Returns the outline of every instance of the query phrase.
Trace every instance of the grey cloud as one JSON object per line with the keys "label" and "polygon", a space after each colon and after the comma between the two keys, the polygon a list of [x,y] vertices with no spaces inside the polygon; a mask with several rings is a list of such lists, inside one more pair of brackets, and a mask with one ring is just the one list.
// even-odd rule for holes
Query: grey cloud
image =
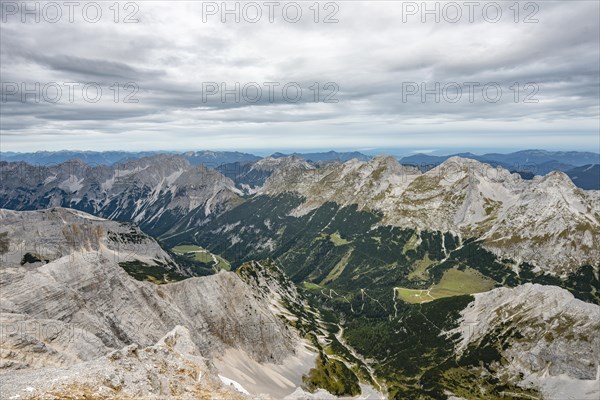
{"label": "grey cloud", "polygon": [[[130,132],[167,132],[184,137],[195,124],[202,130],[237,132],[259,141],[272,124],[286,131],[313,133],[317,129],[343,141],[350,128],[388,141],[388,131],[400,132],[422,125],[457,134],[460,123],[463,137],[471,137],[492,126],[512,132],[520,121],[525,132],[535,132],[539,123],[556,136],[569,134],[560,121],[571,120],[574,129],[591,134],[597,126],[600,84],[598,3],[577,1],[566,4],[542,4],[539,24],[521,25],[505,20],[498,24],[478,23],[441,24],[399,23],[397,7],[390,3],[340,3],[340,23],[331,25],[315,24],[307,18],[297,24],[275,23],[242,24],[200,23],[197,4],[143,2],[141,23],[128,26],[113,24],[27,24],[27,29],[15,24],[1,25],[1,68],[3,82],[98,81],[107,89],[114,81],[138,83],[140,104],[111,103],[108,98],[95,105],[80,101],[73,104],[36,104],[11,101],[2,104],[2,135],[9,131],[32,137],[38,134],[111,135],[121,131],[124,144]],[[500,103],[488,103],[480,99],[474,103],[402,102],[402,81],[428,82],[497,82],[507,89],[514,82],[539,84],[541,104],[513,104],[507,92]],[[225,82],[299,82],[304,89],[314,83],[336,82],[340,88],[338,104],[314,104],[309,91],[298,104],[290,104],[278,94],[273,103],[265,95],[257,103],[222,101],[216,95],[202,101],[202,82]],[[425,147],[435,136],[421,135]],[[2,142],[10,147],[12,138]],[[172,146],[166,139],[163,147]]]}

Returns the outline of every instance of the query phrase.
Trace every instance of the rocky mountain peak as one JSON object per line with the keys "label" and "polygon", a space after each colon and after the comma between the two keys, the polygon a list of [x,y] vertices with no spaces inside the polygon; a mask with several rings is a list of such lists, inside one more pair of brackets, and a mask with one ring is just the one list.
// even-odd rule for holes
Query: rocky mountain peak
{"label": "rocky mountain peak", "polygon": [[367,161],[367,164],[372,164],[380,166],[384,166],[388,168],[397,170],[397,169],[401,168],[401,166],[399,162],[395,157],[387,155],[383,155],[381,156],[377,156],[372,158],[371,160]]}
{"label": "rocky mountain peak", "polygon": [[577,189],[568,175],[561,171],[553,171],[545,175],[534,178],[534,182],[539,182],[538,187],[545,189],[552,187],[573,190]]}

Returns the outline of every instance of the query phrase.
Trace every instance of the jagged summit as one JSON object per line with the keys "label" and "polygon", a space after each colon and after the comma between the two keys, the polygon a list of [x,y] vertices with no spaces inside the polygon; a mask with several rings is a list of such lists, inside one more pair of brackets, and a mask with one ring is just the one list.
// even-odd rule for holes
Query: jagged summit
{"label": "jagged summit", "polygon": [[[400,166],[399,162],[395,157],[387,155],[381,155],[373,157],[370,161],[367,162],[373,163],[374,162],[380,164],[378,165],[383,165],[383,164],[391,166]],[[361,160],[356,160],[359,161]]]}
{"label": "jagged summit", "polygon": [[577,189],[569,176],[565,173],[561,171],[553,171],[543,176],[537,176],[533,179],[540,182],[539,187],[542,188],[551,186],[572,189]]}

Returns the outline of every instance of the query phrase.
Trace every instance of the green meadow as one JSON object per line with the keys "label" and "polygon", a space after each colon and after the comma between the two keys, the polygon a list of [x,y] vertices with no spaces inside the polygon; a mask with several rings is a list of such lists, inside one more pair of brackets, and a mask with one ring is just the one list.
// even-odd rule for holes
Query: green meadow
{"label": "green meadow", "polygon": [[192,258],[193,260],[212,265],[213,268],[217,271],[221,270],[225,270],[229,271],[231,268],[231,264],[221,257],[213,254],[201,247],[196,245],[178,245],[171,249],[174,253]]}
{"label": "green meadow", "polygon": [[445,271],[439,283],[435,284],[429,289],[419,289],[395,288],[395,293],[397,297],[410,304],[419,304],[442,298],[484,292],[490,290],[495,286],[495,282],[472,269],[468,268],[464,270],[452,269]]}

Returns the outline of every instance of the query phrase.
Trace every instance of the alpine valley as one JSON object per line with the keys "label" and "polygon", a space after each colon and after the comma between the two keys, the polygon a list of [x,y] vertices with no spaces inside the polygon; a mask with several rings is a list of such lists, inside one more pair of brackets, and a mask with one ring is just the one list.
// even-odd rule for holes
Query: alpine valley
{"label": "alpine valley", "polygon": [[392,157],[347,153],[276,154],[263,158],[245,153],[205,152],[180,153],[91,154],[67,160],[62,152],[36,155],[58,161],[43,166],[13,154],[0,164],[0,386],[2,399],[128,399],[151,398],[208,399],[590,399],[600,399],[600,193],[598,183],[597,153],[534,153],[541,164],[564,166],[529,176],[508,166],[518,156],[498,155],[441,157],[427,167]]}

